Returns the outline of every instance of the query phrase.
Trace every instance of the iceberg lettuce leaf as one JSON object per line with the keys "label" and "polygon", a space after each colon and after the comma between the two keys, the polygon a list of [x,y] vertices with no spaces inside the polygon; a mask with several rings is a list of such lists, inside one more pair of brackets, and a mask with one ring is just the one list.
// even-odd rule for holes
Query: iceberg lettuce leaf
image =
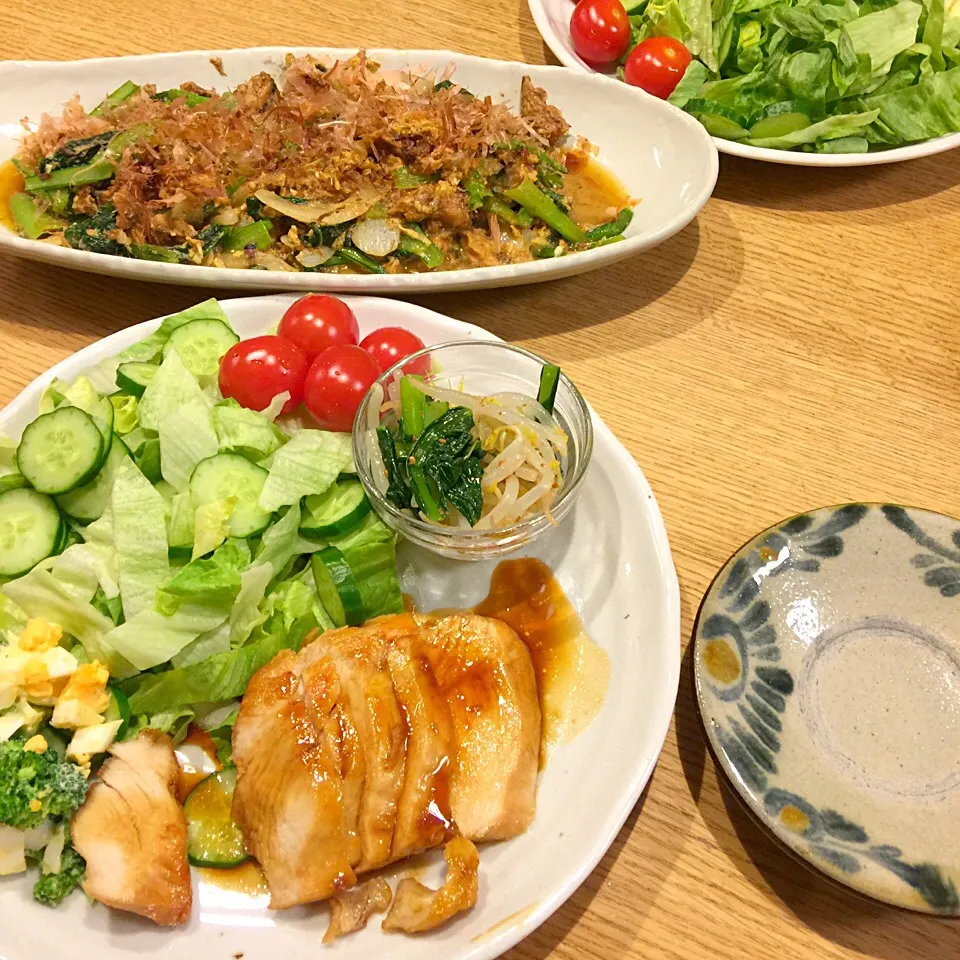
{"label": "iceberg lettuce leaf", "polygon": [[110,504],[113,538],[118,560],[118,579],[125,618],[129,621],[144,609],[153,606],[157,588],[169,575],[169,565],[166,529],[166,507],[164,499],[130,459],[124,459],[117,471],[112,491]]}
{"label": "iceberg lettuce leaf", "polygon": [[303,496],[324,493],[336,480],[341,471],[350,462],[349,453],[340,435],[319,430],[302,430],[276,452],[260,497],[260,508],[271,513],[281,507],[298,503]]}

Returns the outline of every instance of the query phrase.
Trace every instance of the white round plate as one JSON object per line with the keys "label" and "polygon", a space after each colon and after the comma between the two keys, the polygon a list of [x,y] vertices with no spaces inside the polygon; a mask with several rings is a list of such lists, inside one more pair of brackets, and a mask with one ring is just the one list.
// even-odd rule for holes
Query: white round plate
{"label": "white round plate", "polygon": [[[526,74],[547,91],[551,103],[562,109],[574,135],[582,135],[598,147],[598,158],[620,178],[632,196],[641,200],[623,241],[565,257],[519,264],[432,273],[360,276],[209,268],[159,263],[90,253],[24,239],[0,227],[0,251],[76,269],[135,279],[224,289],[323,290],[350,292],[420,293],[516,285],[578,274],[609,264],[659,244],[689,224],[713,192],[718,170],[717,152],[702,126],[682,111],[652,97],[637,107],[631,90],[613,79],[548,67],[467,56],[447,51],[406,51],[371,49],[367,53],[386,69],[444,70],[455,64],[455,79],[476,93],[518,105],[521,80]],[[173,88],[188,80],[221,90],[264,70],[278,74],[286,54],[347,58],[357,49],[266,47],[223,51],[197,51],[64,62],[11,60],[0,64],[0,162],[16,154],[23,116],[34,122],[45,112],[58,115],[63,103],[77,93],[88,107],[127,80]],[[224,81],[210,60],[219,57],[228,77]]]}
{"label": "white round plate", "polygon": [[[537,818],[528,832],[514,840],[481,848],[479,901],[475,909],[434,933],[418,937],[383,934],[375,917],[367,930],[337,942],[331,955],[356,960],[380,955],[395,960],[490,960],[514,945],[555,911],[589,874],[611,844],[648,781],[665,738],[677,693],[680,659],[679,591],[664,525],[652,491],[636,462],[594,413],[595,442],[592,463],[575,509],[562,525],[525,551],[547,562],[581,616],[591,637],[605,649],[613,667],[605,703],[591,725],[572,743],[554,749],[539,782]],[[226,959],[242,953],[245,960],[317,960],[325,954],[320,942],[328,921],[326,906],[273,913],[215,888],[196,888],[193,915],[186,927],[166,931],[136,917],[89,904],[79,893],[54,912],[33,902],[25,876],[0,880],[0,915],[3,919],[2,953],[5,960],[35,960],[62,955],[66,943],[71,960],[106,960],[163,953],[164,960]],[[476,604],[485,595],[494,563],[457,563],[421,553],[406,544],[400,550],[401,580],[422,609]],[[41,392],[52,377],[71,379],[155,330],[157,319],[121,331],[84,349],[41,376],[0,413],[0,429],[14,438],[35,417]],[[494,339],[488,332],[408,303],[370,298],[349,298],[364,334],[382,325],[404,325],[430,344],[465,338]],[[237,332],[245,338],[263,332],[281,316],[291,296],[228,300],[222,304]],[[437,855],[425,883],[442,876]]]}
{"label": "white round plate", "polygon": [[[818,154],[754,147],[717,137],[712,138],[720,153],[751,159],[789,165],[824,167],[866,166],[898,162],[925,157],[960,147],[960,133],[952,133],[932,140],[879,152],[864,154]],[[578,56],[573,47],[569,30],[570,17],[576,4],[575,0],[528,0],[528,5],[538,30],[548,47],[561,62],[572,69],[597,75],[602,75]],[[638,89],[633,90],[637,99],[657,99]]]}

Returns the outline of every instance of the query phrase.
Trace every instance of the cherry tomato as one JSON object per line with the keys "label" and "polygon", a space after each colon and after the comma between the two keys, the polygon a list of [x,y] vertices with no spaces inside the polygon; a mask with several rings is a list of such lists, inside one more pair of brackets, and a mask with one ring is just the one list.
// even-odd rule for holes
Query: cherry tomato
{"label": "cherry tomato", "polygon": [[359,329],[356,316],[345,302],[335,297],[322,294],[308,294],[291,305],[282,317],[278,329],[278,335],[296,344],[311,360],[328,347],[340,343],[356,345],[359,340]]}
{"label": "cherry tomato", "polygon": [[[424,348],[424,343],[415,335],[402,327],[385,327],[370,333],[359,345],[371,354],[379,365],[381,372],[385,372],[399,361]],[[405,373],[415,375],[427,375],[430,371],[430,362],[428,357],[423,357],[403,367]]]}
{"label": "cherry tomato", "polygon": [[381,374],[379,364],[370,353],[358,346],[346,344],[338,344],[330,347],[314,359],[309,369],[304,388],[304,403],[322,429],[340,432],[351,432],[356,412],[364,395]]}
{"label": "cherry tomato", "polygon": [[692,59],[689,50],[680,42],[672,37],[649,37],[637,45],[630,53],[624,65],[624,79],[628,84],[636,86],[657,97],[665,99],[671,95],[685,72]]}
{"label": "cherry tomato", "polygon": [[283,392],[290,392],[290,398],[281,411],[288,414],[299,406],[303,398],[304,383],[308,368],[308,361],[302,350],[293,343],[275,335],[265,335],[238,342],[229,349],[222,360],[219,373],[219,385],[223,396],[234,399],[246,408],[260,411],[266,408],[275,396]]}
{"label": "cherry tomato", "polygon": [[631,32],[629,19],[621,0],[579,0],[571,16],[570,27],[571,38],[577,54],[589,64],[599,66],[615,62],[626,53],[630,40]]}

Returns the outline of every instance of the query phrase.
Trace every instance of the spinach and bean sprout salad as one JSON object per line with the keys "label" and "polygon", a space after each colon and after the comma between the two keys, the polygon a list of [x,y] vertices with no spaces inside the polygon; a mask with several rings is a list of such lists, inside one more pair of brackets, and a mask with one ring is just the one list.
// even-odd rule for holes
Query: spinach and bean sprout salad
{"label": "spinach and bean sprout salad", "polygon": [[379,384],[369,408],[367,448],[375,452],[374,467],[386,499],[399,509],[428,522],[483,530],[505,528],[542,513],[550,518],[550,509],[563,484],[569,438],[552,414],[561,371],[553,364],[544,364],[537,398],[517,393],[500,393],[484,397],[442,385],[438,378],[404,374],[389,385],[386,395]]}
{"label": "spinach and bean sprout salad", "polygon": [[571,15],[571,40],[580,58],[597,67],[615,67],[624,80],[672,103],[698,118],[712,135],[755,147],[832,154],[858,154],[916,143],[960,130],[960,9],[955,2],[922,3],[917,0],[608,0],[579,0]]}
{"label": "spinach and bean sprout salad", "polygon": [[24,138],[14,162],[23,178],[7,201],[11,223],[23,237],[97,253],[166,263],[292,272],[383,274],[462,269],[551,258],[618,241],[631,220],[633,202],[618,182],[593,159],[594,148],[583,138],[570,143],[568,122],[529,77],[523,78],[518,109],[468,91],[446,74],[383,70],[362,52],[344,61],[325,62],[311,56],[289,57],[279,83],[263,72],[221,93],[187,81],[169,91],[128,81],[88,111],[75,96],[57,118],[46,114]]}

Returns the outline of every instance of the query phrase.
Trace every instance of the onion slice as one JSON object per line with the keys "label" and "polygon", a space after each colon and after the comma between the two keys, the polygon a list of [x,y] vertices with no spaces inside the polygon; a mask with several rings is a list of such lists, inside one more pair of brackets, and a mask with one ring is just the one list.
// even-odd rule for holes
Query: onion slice
{"label": "onion slice", "polygon": [[390,225],[388,221],[380,219],[367,219],[359,222],[352,228],[350,236],[355,246],[363,252],[373,257],[386,257],[397,249],[400,239],[400,230],[396,227]]}

